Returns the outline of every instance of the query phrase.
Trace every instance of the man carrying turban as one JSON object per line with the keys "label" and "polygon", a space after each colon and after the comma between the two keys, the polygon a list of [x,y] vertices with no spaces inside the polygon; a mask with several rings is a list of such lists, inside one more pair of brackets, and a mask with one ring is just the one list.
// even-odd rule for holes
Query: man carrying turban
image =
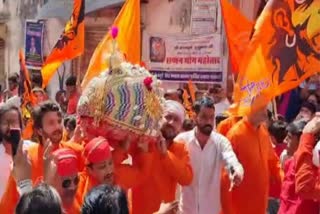
{"label": "man carrying turban", "polygon": [[140,168],[126,164],[117,163],[117,161],[113,154],[117,152],[116,150],[111,151],[111,147],[106,139],[102,137],[98,137],[91,140],[85,147],[83,156],[84,156],[86,166],[86,170],[81,173],[81,181],[79,185],[78,194],[77,193],[78,200],[82,202],[87,193],[94,187],[102,184],[117,185],[126,190],[143,181],[143,178],[147,176],[151,168],[151,163],[152,159],[151,154],[147,153],[148,147],[148,142],[144,142],[139,145],[143,144],[142,148],[145,148],[144,153],[140,157],[142,161],[141,168]]}
{"label": "man carrying turban", "polygon": [[184,144],[181,142],[175,142],[174,139],[179,133],[181,131],[183,122],[185,118],[185,111],[183,106],[175,101],[169,100],[164,103],[164,112],[161,120],[160,127],[162,137],[158,140],[157,145],[150,149],[152,152],[153,159],[152,166],[152,171],[142,184],[132,189],[132,214],[148,214],[156,212],[159,209],[161,202],[173,202],[175,199],[176,188],[177,184],[184,185],[188,185],[191,183],[193,176],[192,170],[189,161],[189,156]]}

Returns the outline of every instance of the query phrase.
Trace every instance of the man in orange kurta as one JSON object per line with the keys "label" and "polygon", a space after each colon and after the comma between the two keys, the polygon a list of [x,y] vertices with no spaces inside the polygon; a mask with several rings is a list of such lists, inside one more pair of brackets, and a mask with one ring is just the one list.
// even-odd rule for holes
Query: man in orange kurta
{"label": "man in orange kurta", "polygon": [[[164,113],[161,128],[163,139],[159,140],[158,147],[151,148],[153,158],[152,163],[152,170],[150,176],[146,177],[141,185],[132,188],[132,214],[151,214],[159,210],[161,202],[173,202],[175,199],[176,188],[178,184],[183,185],[189,185],[192,181],[193,175],[191,166],[189,160],[189,155],[184,143],[174,141],[174,139],[181,130],[185,115],[184,107],[180,103],[170,100],[166,100],[164,107]],[[134,164],[138,160],[133,159]]]}
{"label": "man in orange kurta", "polygon": [[[34,185],[41,176],[42,178],[44,173],[43,166],[43,162],[44,146],[43,144],[50,140],[53,146],[52,151],[62,148],[69,148],[75,151],[78,157],[81,159],[82,147],[78,145],[70,143],[61,142],[62,134],[61,113],[58,106],[54,103],[49,101],[43,103],[36,108],[35,109],[33,117],[35,131],[40,135],[41,143],[33,145],[28,148],[28,154],[32,166],[31,179]],[[0,208],[1,212],[8,214],[13,214],[17,203],[19,199],[19,194],[17,191],[17,186],[14,178],[10,176],[7,183],[5,192],[1,200],[0,204]],[[80,159],[79,168],[80,169],[84,166],[81,166],[81,160]]]}
{"label": "man in orange kurta", "polygon": [[131,166],[127,164],[122,164],[124,152],[119,149],[115,149],[112,153],[108,142],[104,137],[98,137],[91,140],[85,147],[83,156],[84,156],[86,166],[86,170],[81,173],[81,179],[79,185],[77,197],[82,204],[84,198],[89,191],[94,187],[101,184],[115,184],[126,190],[133,187],[143,181],[143,178],[147,176],[150,171],[152,162],[151,155],[145,151],[138,155],[141,159],[141,165],[138,167]]}
{"label": "man in orange kurta", "polygon": [[280,165],[277,157],[273,150],[269,134],[264,124],[263,124],[267,117],[266,109],[261,109],[238,122],[228,133],[227,137],[228,137],[239,160],[242,164],[245,171],[244,179],[241,185],[229,191],[228,175],[224,174],[222,181],[222,209],[224,214],[265,214],[266,212],[268,199],[268,193],[270,182],[281,182],[280,171]]}

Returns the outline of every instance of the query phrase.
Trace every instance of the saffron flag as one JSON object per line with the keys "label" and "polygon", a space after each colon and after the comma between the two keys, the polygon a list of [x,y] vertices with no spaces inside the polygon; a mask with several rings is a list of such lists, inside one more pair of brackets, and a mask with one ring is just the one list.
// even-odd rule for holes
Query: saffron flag
{"label": "saffron flag", "polygon": [[20,75],[19,91],[19,95],[21,98],[21,107],[20,105],[22,115],[24,121],[27,120],[27,123],[22,133],[22,137],[25,139],[31,139],[31,138],[33,134],[33,127],[32,125],[33,123],[31,119],[31,113],[30,106],[32,106],[36,103],[36,99],[33,93],[32,92],[32,84],[30,78],[29,72],[26,67],[25,58],[22,50],[19,50]]}
{"label": "saffron flag", "polygon": [[19,95],[22,99],[22,105],[24,105],[33,101],[32,92],[32,88],[28,70],[27,70],[25,62],[25,58],[22,50],[19,50],[19,54],[20,72],[20,76],[19,91]]}
{"label": "saffron flag", "polygon": [[185,88],[183,91],[182,98],[183,96],[183,104],[186,110],[187,115],[189,119],[194,119],[195,115],[194,111],[193,110],[193,105],[190,101],[190,97],[189,94]]}
{"label": "saffron flag", "polygon": [[235,74],[239,72],[239,65],[241,61],[246,49],[248,46],[250,40],[250,36],[254,25],[254,23],[249,20],[227,0],[221,0],[221,6],[226,34],[228,43],[229,51],[232,66],[232,70]]}
{"label": "saffron flag", "polygon": [[[119,34],[116,39],[119,47],[118,48],[126,57],[127,61],[134,64],[140,64],[141,45],[140,24],[140,0],[126,0],[126,1],[114,22],[113,25],[119,29]],[[112,52],[112,36],[108,33],[99,44],[95,50],[93,55],[91,59],[86,73],[81,85],[83,89],[89,81],[94,77],[98,75],[109,67],[109,62],[106,57],[108,53]]]}
{"label": "saffron flag", "polygon": [[196,99],[196,92],[195,87],[191,79],[190,81],[189,79],[188,84],[188,88],[189,90],[192,103],[193,104],[195,103]]}
{"label": "saffron flag", "polygon": [[47,86],[48,83],[62,63],[67,60],[70,60],[81,55],[84,51],[84,28],[85,6],[85,0],[74,0],[74,5],[73,12],[70,18],[66,25],[64,30],[56,44],[50,54],[47,58],[42,68],[41,72],[43,80],[43,88]]}
{"label": "saffron flag", "polygon": [[230,109],[230,113],[241,116],[266,106],[273,98],[287,91],[296,87],[303,81],[320,70],[320,24],[319,26],[320,15],[318,12],[320,9],[320,0],[297,1],[293,0],[269,0],[261,15],[259,17],[255,26],[255,31],[240,66],[240,71],[234,89],[234,103]]}

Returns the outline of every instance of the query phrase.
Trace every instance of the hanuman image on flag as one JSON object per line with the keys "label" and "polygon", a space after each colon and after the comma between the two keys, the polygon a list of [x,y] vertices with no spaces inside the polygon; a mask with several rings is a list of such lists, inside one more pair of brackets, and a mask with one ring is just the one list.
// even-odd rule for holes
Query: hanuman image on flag
{"label": "hanuman image on flag", "polygon": [[81,25],[79,24],[84,24],[85,12],[84,14],[85,4],[83,3],[76,5],[79,8],[75,8],[72,15],[70,19],[66,25],[64,31],[61,35],[60,38],[55,47],[61,50],[65,46],[67,45],[69,41],[71,41],[75,39],[78,33],[78,29]]}
{"label": "hanuman image on flag", "polygon": [[296,87],[307,78],[320,71],[320,24],[318,23],[320,19],[320,0],[269,0],[267,4],[259,17],[254,28],[254,33],[243,57],[240,64],[240,71],[235,85],[234,94],[235,103],[229,111],[238,114],[245,114],[245,112],[252,111],[266,105],[275,97],[287,91]]}
{"label": "hanuman image on flag", "polygon": [[271,16],[271,24],[274,30],[274,34],[269,43],[269,51],[268,56],[271,60],[274,68],[273,73],[273,81],[276,81],[279,85],[285,81],[298,81],[305,73],[314,72],[314,68],[320,70],[319,66],[320,54],[320,12],[320,0],[273,0],[271,4],[267,4],[266,12],[270,10]]}

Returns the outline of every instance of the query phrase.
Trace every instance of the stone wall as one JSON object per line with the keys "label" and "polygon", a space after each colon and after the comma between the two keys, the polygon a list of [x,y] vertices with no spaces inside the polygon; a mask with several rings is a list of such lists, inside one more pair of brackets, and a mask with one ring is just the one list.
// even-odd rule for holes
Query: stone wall
{"label": "stone wall", "polygon": [[1,61],[0,66],[4,67],[4,69],[0,68],[0,84],[3,86],[7,84],[6,82],[7,76],[16,72],[19,72],[19,62],[18,55],[19,49],[24,48],[24,41],[25,19],[33,19],[35,16],[39,7],[40,7],[43,2],[42,0],[6,0],[4,1],[0,1],[0,39],[4,39],[4,57],[0,59]]}

